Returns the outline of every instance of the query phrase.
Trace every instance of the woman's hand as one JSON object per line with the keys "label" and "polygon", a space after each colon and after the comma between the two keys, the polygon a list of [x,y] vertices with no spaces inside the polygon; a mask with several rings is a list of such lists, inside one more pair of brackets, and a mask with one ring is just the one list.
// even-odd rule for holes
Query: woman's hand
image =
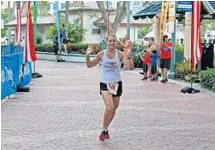
{"label": "woman's hand", "polygon": [[94,52],[94,50],[92,44],[91,46],[89,45],[86,51],[86,55],[89,55]]}

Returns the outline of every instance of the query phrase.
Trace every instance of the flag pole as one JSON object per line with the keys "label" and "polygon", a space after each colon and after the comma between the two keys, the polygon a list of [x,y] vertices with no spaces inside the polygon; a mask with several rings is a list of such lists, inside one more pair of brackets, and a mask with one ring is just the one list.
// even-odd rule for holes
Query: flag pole
{"label": "flag pole", "polygon": [[[58,38],[58,52],[62,53],[61,52],[61,45],[60,30],[60,21],[59,14],[58,5],[58,1],[55,1],[54,5],[55,13],[56,28],[57,38],[58,36],[57,40]],[[61,62],[65,61],[61,59],[63,58],[59,59],[58,58],[58,53],[57,56],[57,62]],[[61,56],[62,58],[62,55]]]}
{"label": "flag pole", "polygon": [[[34,44],[36,47],[37,41],[37,13],[38,15],[37,10],[37,5],[38,5],[37,1],[33,1],[33,24],[34,38]],[[33,65],[34,63],[34,69],[32,70],[34,70],[32,74],[32,78],[39,78],[43,76],[39,73],[36,73],[36,64],[34,60]]]}
{"label": "flag pole", "polygon": [[[36,46],[37,42],[37,1],[33,1],[33,15],[34,25],[33,23],[34,27],[34,43]],[[35,61],[34,64],[34,70],[33,75],[35,72]]]}
{"label": "flag pole", "polygon": [[199,60],[200,57],[199,54],[201,50],[200,39],[200,25],[201,7],[201,2],[194,2],[193,0],[192,5],[192,13],[191,32],[191,74],[191,87],[186,87],[182,89],[181,88],[181,92],[186,93],[197,93],[201,91],[197,89],[195,89],[193,87],[193,73],[195,69],[196,71],[196,65]]}

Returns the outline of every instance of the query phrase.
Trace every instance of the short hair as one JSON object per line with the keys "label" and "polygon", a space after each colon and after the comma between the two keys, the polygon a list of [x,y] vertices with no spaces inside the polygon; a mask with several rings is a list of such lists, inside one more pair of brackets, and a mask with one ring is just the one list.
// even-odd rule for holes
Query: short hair
{"label": "short hair", "polygon": [[149,40],[152,40],[154,43],[155,39],[154,37],[150,37]]}
{"label": "short hair", "polygon": [[117,38],[115,34],[111,34],[106,37],[106,41],[108,41],[108,38],[111,36],[117,39]]}
{"label": "short hair", "polygon": [[168,38],[168,36],[167,35],[163,35],[163,38]]}
{"label": "short hair", "polygon": [[66,25],[62,24],[63,27],[66,27],[64,26]]}

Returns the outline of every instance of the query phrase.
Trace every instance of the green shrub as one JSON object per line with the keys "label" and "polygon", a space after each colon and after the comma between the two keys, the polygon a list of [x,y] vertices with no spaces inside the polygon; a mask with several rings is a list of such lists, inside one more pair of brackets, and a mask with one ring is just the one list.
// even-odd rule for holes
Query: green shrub
{"label": "green shrub", "polygon": [[80,42],[79,43],[75,43],[72,47],[72,51],[75,51],[86,50],[88,46],[88,44]]}
{"label": "green shrub", "polygon": [[[181,80],[190,81],[191,79],[191,62],[190,60],[186,60],[185,58],[185,61],[181,63],[177,64],[176,65],[176,78]],[[192,78],[193,80],[197,78],[198,76],[198,71],[194,71],[196,72],[192,72]]]}
{"label": "green shrub", "polygon": [[[47,43],[45,44],[37,44],[36,47],[36,51],[47,52],[54,52],[53,43]],[[80,52],[84,50],[84,52],[87,48],[88,46],[89,45],[81,42],[79,43],[75,43],[72,47],[72,51],[79,53]]]}
{"label": "green shrub", "polygon": [[139,55],[134,56],[136,55],[132,56],[132,60],[134,65],[134,68],[141,68],[142,66],[142,62]]}
{"label": "green shrub", "polygon": [[42,38],[43,37],[39,36],[37,38],[37,44],[41,44],[42,42]]}
{"label": "green shrub", "polygon": [[35,49],[37,50],[35,51],[48,52],[54,52],[53,45],[54,44],[48,43],[44,44],[37,44]]}
{"label": "green shrub", "polygon": [[178,64],[183,62],[184,58],[184,45],[180,44],[176,44],[175,51],[175,63]]}
{"label": "green shrub", "polygon": [[205,70],[200,72],[201,80],[201,86],[210,90],[211,90],[215,91],[215,69],[207,69],[209,70]]}

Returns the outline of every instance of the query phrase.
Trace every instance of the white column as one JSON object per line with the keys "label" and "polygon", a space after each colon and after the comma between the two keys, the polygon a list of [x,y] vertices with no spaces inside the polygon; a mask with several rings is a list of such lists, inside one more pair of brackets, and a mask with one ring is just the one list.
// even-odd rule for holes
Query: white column
{"label": "white column", "polygon": [[191,30],[192,16],[192,12],[186,12],[185,15],[185,22],[184,37],[184,57],[187,59],[191,59]]}
{"label": "white column", "polygon": [[153,28],[153,35],[155,39],[155,43],[158,44],[160,43],[159,30],[159,17],[158,19],[155,15],[154,17]]}

